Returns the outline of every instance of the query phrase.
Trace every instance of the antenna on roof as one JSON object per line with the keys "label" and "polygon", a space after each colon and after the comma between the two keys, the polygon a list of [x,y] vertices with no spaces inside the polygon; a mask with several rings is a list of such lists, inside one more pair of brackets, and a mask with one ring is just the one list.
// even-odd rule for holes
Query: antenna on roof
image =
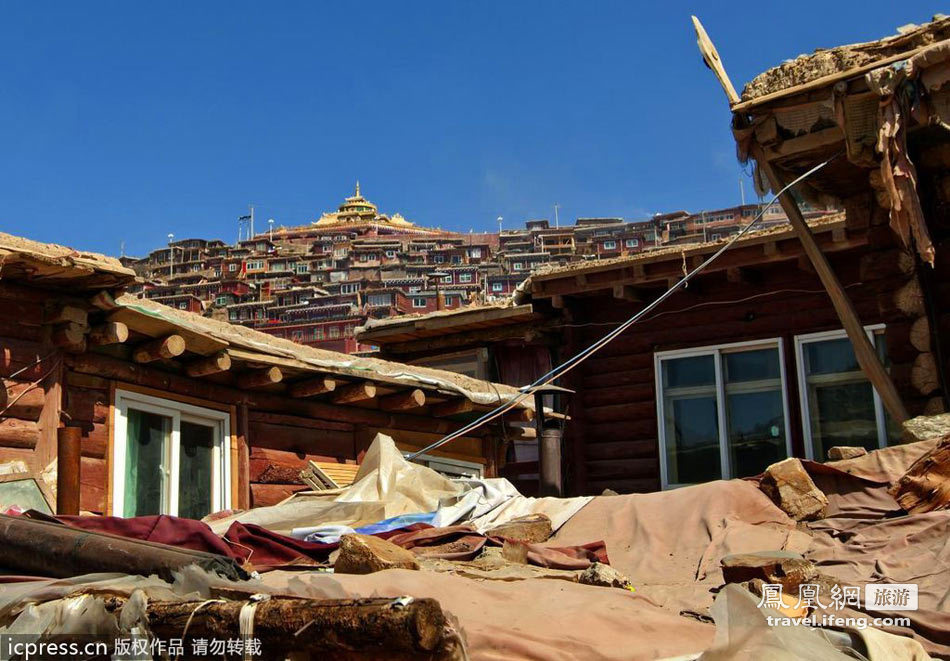
{"label": "antenna on roof", "polygon": [[554,211],[556,228],[559,228],[559,219],[558,214],[559,204],[555,201],[554,207]]}

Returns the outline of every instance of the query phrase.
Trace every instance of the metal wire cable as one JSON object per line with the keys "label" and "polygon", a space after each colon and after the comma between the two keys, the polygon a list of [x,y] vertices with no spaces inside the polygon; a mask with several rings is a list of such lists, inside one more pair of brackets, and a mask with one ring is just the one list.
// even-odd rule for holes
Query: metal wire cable
{"label": "metal wire cable", "polygon": [[705,261],[684,276],[660,296],[599,340],[540,377],[531,384],[520,389],[522,392],[454,432],[431,444],[417,451],[406,455],[407,460],[412,460],[472,431],[504,414],[532,395],[537,390],[547,385],[568,372],[640,320],[717,259],[754,227],[768,209],[786,192],[824,167],[840,154],[835,155],[810,169],[783,187],[768,203],[764,204],[752,221],[731,238]]}

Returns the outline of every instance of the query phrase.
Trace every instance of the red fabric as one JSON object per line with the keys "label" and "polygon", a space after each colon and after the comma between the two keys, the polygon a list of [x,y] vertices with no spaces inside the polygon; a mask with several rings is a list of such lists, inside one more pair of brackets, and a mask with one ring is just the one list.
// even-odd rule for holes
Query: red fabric
{"label": "red fabric", "polygon": [[[127,518],[104,516],[58,516],[57,520],[73,527],[94,531],[103,532],[226,556],[259,571],[291,566],[327,564],[330,553],[339,545],[308,542],[279,534],[257,525],[234,522],[222,537],[216,536],[204,522],[165,515],[153,515]],[[505,540],[501,538],[489,538],[464,525],[435,528],[425,523],[416,523],[404,528],[375,535],[423,556],[453,560],[470,560],[475,558],[485,545],[502,546]],[[599,541],[580,546],[548,547],[541,544],[526,544],[528,562],[539,566],[560,569],[586,569],[593,561],[609,564],[604,541]]]}

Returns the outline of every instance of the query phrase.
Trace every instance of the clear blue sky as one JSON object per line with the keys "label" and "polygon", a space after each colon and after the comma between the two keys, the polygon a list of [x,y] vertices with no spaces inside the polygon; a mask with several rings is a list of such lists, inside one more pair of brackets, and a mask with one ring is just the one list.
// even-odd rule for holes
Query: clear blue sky
{"label": "clear blue sky", "polygon": [[580,216],[617,215],[635,218],[662,210],[714,208],[738,203],[738,173],[724,95],[698,55],[688,15],[699,14],[738,88],[758,72],[802,52],[892,34],[900,24],[927,21],[942,2],[758,2],[745,11],[736,3],[499,1],[383,2],[7,2],[0,4],[0,230],[116,255],[123,240],[128,254],[142,254],[164,242],[167,235],[236,239],[236,217],[254,202],[260,231],[271,217],[281,224],[302,224],[337,206],[359,177],[365,194],[385,212],[399,212],[421,224],[464,230],[494,230],[499,214],[511,228],[531,217],[551,217],[553,203],[560,202],[562,222]]}

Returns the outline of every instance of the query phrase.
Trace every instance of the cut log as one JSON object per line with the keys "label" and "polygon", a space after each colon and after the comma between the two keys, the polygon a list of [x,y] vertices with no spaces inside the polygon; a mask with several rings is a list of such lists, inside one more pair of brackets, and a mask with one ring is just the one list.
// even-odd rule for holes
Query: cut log
{"label": "cut log", "polygon": [[772,499],[775,504],[796,521],[821,519],[829,501],[824,493],[820,491],[805,470],[800,460],[796,458],[790,458],[769,466],[762,478],[760,485],[761,490]]}
{"label": "cut log", "polygon": [[88,327],[73,322],[69,322],[58,325],[54,329],[52,335],[53,344],[69,349],[83,344]]}
{"label": "cut log", "polygon": [[186,343],[183,337],[179,335],[173,334],[166,337],[147,342],[135,348],[133,355],[135,362],[142,363],[147,363],[159,360],[167,360],[181,355],[186,350]]}
{"label": "cut log", "polygon": [[296,383],[290,385],[288,391],[291,397],[298,398],[305,398],[332,392],[336,389],[337,382],[333,378],[327,377],[320,377]]}
{"label": "cut log", "polygon": [[332,400],[336,404],[354,403],[372,400],[376,395],[376,386],[371,382],[363,382],[361,383],[351,384],[337,390]]}
{"label": "cut log", "polygon": [[50,324],[73,323],[83,326],[88,326],[88,314],[86,310],[72,305],[60,305],[52,309],[46,318],[46,323]]}
{"label": "cut log", "polygon": [[431,406],[430,413],[432,416],[437,418],[453,416],[472,412],[476,408],[474,403],[467,399],[460,398]]}
{"label": "cut log", "polygon": [[123,343],[127,340],[129,333],[127,325],[121,322],[107,322],[101,325],[93,327],[88,334],[88,341],[90,345],[97,346]]}
{"label": "cut log", "polygon": [[892,494],[904,510],[912,514],[916,514],[950,508],[950,433],[942,438],[935,448],[925,454],[912,464],[908,470],[890,490]]}
{"label": "cut log", "polygon": [[240,374],[237,379],[237,386],[242,389],[250,389],[273,385],[281,382],[283,375],[279,367],[271,367],[264,369],[251,371]]}
{"label": "cut log", "polygon": [[0,421],[0,446],[6,447],[17,448],[34,449],[39,439],[40,432],[37,422],[30,420],[23,420],[15,418],[5,418]]}
{"label": "cut log", "polygon": [[906,284],[901,287],[894,293],[893,298],[895,307],[905,315],[916,318],[925,314],[924,296],[917,278],[911,278]]}
{"label": "cut log", "polygon": [[38,420],[42,412],[45,401],[45,395],[43,387],[24,382],[2,379],[0,383],[0,410],[4,411],[3,417],[12,417],[27,420]]}
{"label": "cut log", "polygon": [[925,316],[921,316],[912,323],[909,333],[909,341],[919,352],[927,352],[931,351],[931,330],[928,318]]}
{"label": "cut log", "polygon": [[[425,658],[440,659],[457,658],[456,641],[438,602],[430,598],[377,598],[321,601],[301,598],[274,597],[258,603],[254,616],[253,638],[259,639],[264,658],[297,658],[396,659]],[[218,602],[182,601],[171,602],[149,601],[147,608],[148,628],[160,639],[182,638],[185,630],[185,649],[191,649],[190,639],[239,639],[241,635],[240,621],[246,600]]]}
{"label": "cut log", "polygon": [[186,373],[192,377],[200,377],[218,373],[229,370],[231,366],[231,357],[227,352],[223,351],[212,356],[189,363],[186,367]]}
{"label": "cut log", "polygon": [[925,352],[918,355],[913,364],[911,372],[911,385],[923,395],[928,395],[935,391],[939,388],[939,376],[936,361],[933,353],[929,352]]}
{"label": "cut log", "polygon": [[386,411],[397,411],[408,410],[424,406],[426,399],[425,393],[420,389],[413,389],[411,390],[381,398],[379,401],[379,409]]}

